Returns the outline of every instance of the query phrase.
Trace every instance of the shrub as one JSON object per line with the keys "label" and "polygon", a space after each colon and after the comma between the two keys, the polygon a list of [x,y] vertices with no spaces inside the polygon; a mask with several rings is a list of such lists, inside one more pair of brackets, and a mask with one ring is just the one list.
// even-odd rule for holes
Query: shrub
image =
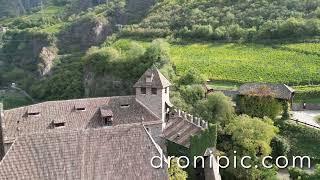
{"label": "shrub", "polygon": [[178,82],[180,86],[181,85],[187,85],[196,84],[200,84],[204,83],[205,80],[204,79],[203,75],[197,70],[193,68],[191,68],[191,69],[181,76]]}
{"label": "shrub", "polygon": [[202,100],[195,104],[194,113],[194,114],[198,115],[204,119],[211,123],[219,123],[223,126],[227,124],[233,117],[234,113],[234,109],[232,105],[231,98],[230,98],[226,96],[222,93],[220,92],[216,92],[218,93],[209,94],[207,98]]}
{"label": "shrub", "polygon": [[237,101],[237,105],[239,108],[239,112],[242,114],[246,114],[253,117],[258,117],[262,118],[266,116],[275,119],[278,114],[279,116],[279,114],[281,110],[281,105],[277,100],[270,96],[252,96],[248,95],[250,96],[239,96]]}
{"label": "shrub", "polygon": [[286,156],[290,150],[290,146],[289,142],[283,137],[281,136],[277,136],[273,138],[271,142],[272,152],[271,156],[273,157]]}
{"label": "shrub", "polygon": [[192,36],[196,38],[207,38],[211,36],[213,32],[212,26],[210,25],[195,25],[193,26],[192,27]]}
{"label": "shrub", "polygon": [[289,169],[288,167],[289,175],[290,173],[290,178],[292,178],[294,180],[304,179],[305,176],[307,176],[307,173],[302,170],[302,169],[290,167]]}
{"label": "shrub", "polygon": [[151,63],[158,66],[159,68],[166,64],[170,62],[170,57],[169,53],[170,47],[168,43],[162,39],[155,39],[157,40],[153,40],[152,43],[147,49],[144,56],[146,61],[149,63]]}
{"label": "shrub", "polygon": [[198,101],[203,99],[205,96],[205,92],[204,88],[200,85],[189,85],[185,86],[181,86],[180,88],[180,92],[182,96],[186,103],[190,104],[194,104]]}

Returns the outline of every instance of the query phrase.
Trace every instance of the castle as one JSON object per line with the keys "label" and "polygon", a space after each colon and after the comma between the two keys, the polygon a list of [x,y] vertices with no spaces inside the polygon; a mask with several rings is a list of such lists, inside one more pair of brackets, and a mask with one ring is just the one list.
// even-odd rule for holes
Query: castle
{"label": "castle", "polygon": [[[171,84],[155,67],[147,70],[135,84],[135,95],[127,96],[106,97],[44,102],[38,104],[7,110],[0,106],[0,121],[1,125],[0,132],[0,179],[122,179],[168,179],[167,168],[156,169],[150,166],[150,160],[153,156],[166,154],[166,141],[170,141],[188,148],[190,144],[190,137],[203,131],[208,125],[205,121],[179,110],[175,110],[170,102],[169,93]],[[218,169],[205,171],[206,179],[220,179]]]}

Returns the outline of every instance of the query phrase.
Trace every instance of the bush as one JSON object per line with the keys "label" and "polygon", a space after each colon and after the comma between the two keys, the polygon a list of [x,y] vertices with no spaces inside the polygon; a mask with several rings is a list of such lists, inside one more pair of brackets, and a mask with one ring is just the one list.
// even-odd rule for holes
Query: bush
{"label": "bush", "polygon": [[288,167],[289,175],[290,173],[290,178],[294,179],[292,180],[297,180],[304,179],[307,175],[307,173],[301,169],[297,168],[290,167],[289,169]]}
{"label": "bush", "polygon": [[181,86],[179,89],[182,96],[185,102],[189,104],[196,104],[197,101],[202,100],[205,96],[205,92],[204,88],[200,85],[188,85],[186,86]]}
{"label": "bush", "polygon": [[191,32],[193,37],[198,38],[208,38],[212,35],[213,31],[212,26],[210,25],[195,25],[193,26],[192,27],[192,32]]}
{"label": "bush", "polygon": [[242,114],[246,114],[253,117],[258,117],[262,118],[266,116],[275,119],[277,115],[278,116],[281,111],[281,105],[277,100],[270,96],[252,96],[248,95],[250,96],[239,96],[237,102],[237,107],[239,107],[239,112]]}
{"label": "bush", "polygon": [[152,43],[147,49],[144,56],[145,60],[149,63],[151,63],[155,65],[160,68],[161,67],[164,65],[169,63],[170,61],[170,57],[169,53],[170,47],[168,43],[162,39],[155,39],[157,40],[153,40]]}
{"label": "bush", "polygon": [[225,125],[233,118],[234,114],[234,107],[233,109],[231,98],[230,98],[226,96],[222,93],[220,92],[216,92],[218,93],[209,94],[207,98],[202,100],[195,104],[194,113],[194,114],[198,115],[209,122],[215,124],[215,123],[219,123],[223,126]]}
{"label": "bush", "polygon": [[205,80],[202,74],[197,70],[193,68],[191,69],[183,75],[180,78],[178,82],[179,85],[186,85],[197,84],[201,84],[205,82]]}
{"label": "bush", "polygon": [[290,145],[289,143],[284,137],[280,136],[275,136],[277,137],[273,138],[271,142],[272,152],[271,156],[273,157],[286,156],[290,150]]}

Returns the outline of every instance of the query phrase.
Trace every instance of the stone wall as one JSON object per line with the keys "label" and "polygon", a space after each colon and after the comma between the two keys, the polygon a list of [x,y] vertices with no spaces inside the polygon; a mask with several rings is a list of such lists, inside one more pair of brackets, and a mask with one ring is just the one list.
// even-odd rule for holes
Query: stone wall
{"label": "stone wall", "polygon": [[2,126],[2,122],[4,119],[4,114],[3,105],[4,104],[0,103],[0,160],[2,159],[5,153],[4,150],[4,146],[3,133]]}
{"label": "stone wall", "polygon": [[204,120],[199,117],[194,116],[183,111],[179,109],[174,109],[171,114],[172,117],[170,118],[178,117],[182,117],[184,121],[185,120],[188,121],[196,125],[205,129],[208,128],[208,122]]}
{"label": "stone wall", "polygon": [[303,107],[303,103],[293,103],[292,106],[292,110],[295,111],[311,110],[320,110],[320,104],[316,104],[306,103],[306,107],[304,109]]}

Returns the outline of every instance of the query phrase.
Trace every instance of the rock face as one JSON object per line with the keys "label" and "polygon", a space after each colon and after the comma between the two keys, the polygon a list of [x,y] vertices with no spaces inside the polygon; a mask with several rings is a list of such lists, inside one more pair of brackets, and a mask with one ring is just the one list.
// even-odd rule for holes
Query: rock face
{"label": "rock face", "polygon": [[59,34],[58,41],[58,46],[62,53],[68,53],[73,52],[84,51],[88,49],[89,47],[97,45],[103,42],[106,38],[106,37],[112,33],[112,29],[108,22],[105,18],[86,18],[76,22]]}
{"label": "rock face", "polygon": [[40,50],[39,59],[38,70],[41,76],[47,75],[51,70],[52,66],[53,68],[54,59],[55,59],[57,55],[57,51],[56,48],[52,47],[43,47],[41,51]]}

